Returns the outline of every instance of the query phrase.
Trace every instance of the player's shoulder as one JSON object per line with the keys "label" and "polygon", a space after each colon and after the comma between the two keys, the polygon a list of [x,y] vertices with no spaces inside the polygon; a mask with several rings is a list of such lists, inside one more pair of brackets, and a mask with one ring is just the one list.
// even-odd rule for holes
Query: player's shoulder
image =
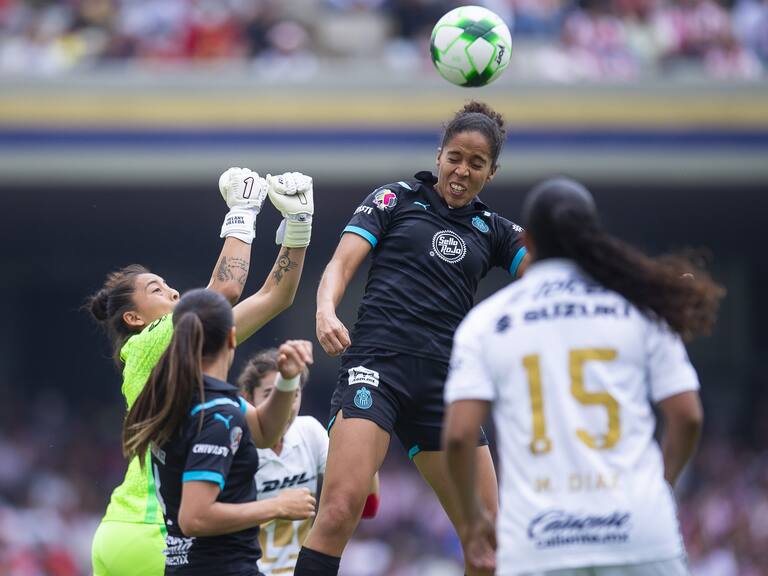
{"label": "player's shoulder", "polygon": [[128,338],[121,350],[120,355],[122,361],[125,362],[133,355],[139,354],[148,349],[167,344],[172,335],[173,331],[172,313],[169,313],[156,320],[151,323],[140,332]]}
{"label": "player's shoulder", "polygon": [[490,220],[492,229],[498,232],[507,231],[511,231],[517,234],[521,234],[524,230],[522,226],[503,216],[496,212],[490,210],[486,208],[484,211],[484,215]]}
{"label": "player's shoulder", "polygon": [[461,329],[466,333],[486,333],[489,325],[498,321],[507,312],[510,305],[519,300],[521,295],[525,293],[525,289],[521,285],[521,281],[519,281],[508,285],[479,303],[474,307],[469,312],[462,323]]}
{"label": "player's shoulder", "polygon": [[314,438],[318,436],[326,436],[326,431],[322,424],[314,417],[307,415],[301,415],[296,418],[292,426],[299,433],[303,436]]}

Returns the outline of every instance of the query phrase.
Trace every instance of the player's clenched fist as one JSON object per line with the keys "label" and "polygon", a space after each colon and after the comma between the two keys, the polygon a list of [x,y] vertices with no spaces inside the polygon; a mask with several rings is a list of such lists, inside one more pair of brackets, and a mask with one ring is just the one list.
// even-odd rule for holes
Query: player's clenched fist
{"label": "player's clenched fist", "polygon": [[219,179],[219,191],[230,209],[224,220],[221,231],[221,238],[232,236],[242,241],[250,244],[254,236],[256,218],[267,195],[267,181],[256,173],[247,168],[233,167],[222,173]]}
{"label": "player's clenched fist", "polygon": [[350,346],[351,342],[348,330],[335,314],[330,312],[322,312],[318,311],[316,318],[316,333],[318,340],[326,353],[332,356],[337,356],[346,350]]}
{"label": "player's clenched fist", "polygon": [[278,369],[282,378],[287,380],[297,378],[307,367],[313,363],[312,344],[306,340],[288,340],[279,347],[277,361]]}
{"label": "player's clenched fist", "polygon": [[295,489],[286,489],[280,492],[275,498],[275,503],[278,507],[277,513],[279,519],[299,520],[315,516],[316,500],[307,488],[297,488]]}
{"label": "player's clenched fist", "polygon": [[314,210],[312,178],[299,172],[287,172],[278,176],[267,175],[267,188],[269,197],[274,206],[280,211],[284,219],[277,231],[276,242],[290,248],[306,247],[310,243],[312,223]]}

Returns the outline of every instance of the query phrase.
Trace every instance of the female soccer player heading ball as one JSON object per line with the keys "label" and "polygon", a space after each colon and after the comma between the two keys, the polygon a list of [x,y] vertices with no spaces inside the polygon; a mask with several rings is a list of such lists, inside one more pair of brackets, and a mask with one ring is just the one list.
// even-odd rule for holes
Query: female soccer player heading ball
{"label": "female soccer player heading ball", "polygon": [[[220,190],[230,210],[224,219],[220,236],[226,239],[208,288],[221,292],[232,304],[239,299],[247,278],[256,218],[267,195],[285,218],[278,231],[279,253],[271,272],[261,288],[233,309],[238,341],[243,341],[292,303],[301,276],[306,248],[310,241],[313,203],[311,178],[298,173],[289,173],[265,179],[248,169],[232,167],[220,176]],[[161,277],[138,265],[131,265],[109,275],[104,285],[90,300],[90,310],[94,317],[104,325],[113,343],[116,359],[123,376],[122,391],[129,410],[140,394],[152,370],[167,349],[173,334],[172,314],[180,295]],[[95,576],[155,576],[163,573],[166,529],[156,495],[156,487],[147,453],[144,467],[136,457],[130,461],[123,483],[114,490],[105,515],[94,537],[92,548],[93,571]]]}
{"label": "female soccer player heading ball", "polygon": [[[696,446],[702,419],[697,377],[680,339],[709,332],[724,290],[684,258],[652,259],[601,230],[591,194],[577,182],[561,178],[547,181],[533,189],[524,203],[525,241],[533,261],[524,279],[483,302],[469,314],[456,333],[449,378],[446,387],[447,414],[445,440],[449,469],[468,523],[469,564],[505,576],[683,576],[688,574],[671,489]],[[474,448],[479,423],[483,422],[492,403],[500,447],[502,507],[494,530],[490,511],[475,497]],[[654,438],[655,420],[652,404],[657,405],[665,423],[660,450]]]}
{"label": "female soccer player heading ball", "polygon": [[[472,305],[478,282],[494,265],[508,270],[514,279],[527,265],[519,227],[490,210],[477,196],[495,175],[505,134],[502,117],[485,104],[471,101],[448,123],[437,156],[437,176],[421,171],[414,179],[388,184],[372,192],[354,213],[325,272],[318,291],[317,336],[325,351],[333,356],[343,353],[338,384],[332,399],[329,455],[318,517],[298,558],[296,575],[337,575],[340,556],[358,522],[372,478],[386,456],[391,434],[395,432],[425,480],[430,484],[460,535],[463,531],[463,520],[447,477],[441,442],[443,395],[453,332]],[[373,256],[366,289],[352,337],[334,313],[349,282],[369,251]],[[477,450],[479,493],[486,507],[495,510],[497,500],[496,478],[487,442],[483,437]]]}

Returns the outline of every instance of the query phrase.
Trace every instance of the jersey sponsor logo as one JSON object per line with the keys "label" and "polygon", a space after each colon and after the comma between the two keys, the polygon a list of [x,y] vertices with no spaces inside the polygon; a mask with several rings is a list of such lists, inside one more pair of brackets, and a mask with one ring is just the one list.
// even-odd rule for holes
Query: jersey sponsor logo
{"label": "jersey sponsor logo", "polygon": [[236,426],[231,430],[230,435],[230,449],[233,454],[236,453],[239,447],[243,434],[242,427]]}
{"label": "jersey sponsor logo", "polygon": [[433,236],[432,243],[432,251],[430,251],[430,256],[437,256],[442,260],[449,263],[458,263],[466,256],[467,250],[466,244],[462,238],[456,233],[450,230],[443,230],[438,232]]}
{"label": "jersey sponsor logo", "polygon": [[356,393],[354,399],[354,404],[357,408],[361,409],[366,410],[372,407],[373,403],[373,399],[371,394],[366,387],[361,387]]}
{"label": "jersey sponsor logo", "polygon": [[261,493],[265,493],[301,485],[309,482],[315,478],[314,476],[308,478],[306,471],[300,474],[289,476],[283,477],[285,478],[266,481],[262,485],[261,489],[258,491]]}
{"label": "jersey sponsor logo", "polygon": [[372,215],[373,211],[373,207],[361,205],[362,206],[358,206],[354,213],[355,215],[362,212],[363,213],[370,215]]}
{"label": "jersey sponsor logo", "polygon": [[430,204],[426,203],[418,202],[420,201],[415,201],[414,204],[419,206],[423,208],[424,210],[428,210],[428,209],[430,206]]}
{"label": "jersey sponsor logo", "polygon": [[195,444],[192,449],[193,454],[202,454],[220,456],[226,457],[229,453],[229,449],[227,446],[223,446],[208,444]]}
{"label": "jersey sponsor logo", "polygon": [[475,216],[472,220],[472,225],[476,228],[483,233],[489,233],[489,227],[485,221],[479,216]]}
{"label": "jersey sponsor logo", "polygon": [[379,386],[379,372],[374,370],[368,369],[362,366],[359,366],[348,369],[348,381],[349,385],[365,384],[377,387]]}
{"label": "jersey sponsor logo", "polygon": [[164,553],[166,556],[166,566],[177,566],[189,564],[188,554],[194,543],[195,538],[176,537],[171,535],[166,535],[166,549]]}
{"label": "jersey sponsor logo", "polygon": [[528,537],[537,548],[551,548],[560,546],[581,545],[598,545],[626,543],[629,539],[629,532],[631,521],[631,512],[616,510],[611,512],[596,514],[572,513],[561,510],[550,510],[537,515],[530,521],[527,531]]}
{"label": "jersey sponsor logo", "polygon": [[513,229],[514,230],[519,233],[522,233],[524,229],[520,226],[514,223],[511,224],[511,225]]}
{"label": "jersey sponsor logo", "polygon": [[374,198],[374,205],[381,210],[385,210],[393,208],[397,203],[397,197],[395,193],[388,189],[383,189],[376,194]]}
{"label": "jersey sponsor logo", "polygon": [[498,333],[502,333],[509,329],[512,324],[512,318],[508,315],[504,315],[500,317],[496,323],[495,330]]}

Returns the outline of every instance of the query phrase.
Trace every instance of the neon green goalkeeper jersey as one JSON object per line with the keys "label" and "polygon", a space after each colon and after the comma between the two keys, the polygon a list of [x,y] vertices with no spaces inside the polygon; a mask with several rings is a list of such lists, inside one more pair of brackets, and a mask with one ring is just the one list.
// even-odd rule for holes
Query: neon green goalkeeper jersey
{"label": "neon green goalkeeper jersey", "polygon": [[[167,314],[151,324],[140,333],[129,338],[120,351],[120,357],[124,366],[122,392],[130,409],[145,385],[152,370],[169,345],[173,332],[172,314]],[[113,491],[104,519],[110,521],[132,522],[164,525],[163,516],[158,504],[149,451],[142,471],[139,460],[135,458],[130,461],[123,483]]]}

